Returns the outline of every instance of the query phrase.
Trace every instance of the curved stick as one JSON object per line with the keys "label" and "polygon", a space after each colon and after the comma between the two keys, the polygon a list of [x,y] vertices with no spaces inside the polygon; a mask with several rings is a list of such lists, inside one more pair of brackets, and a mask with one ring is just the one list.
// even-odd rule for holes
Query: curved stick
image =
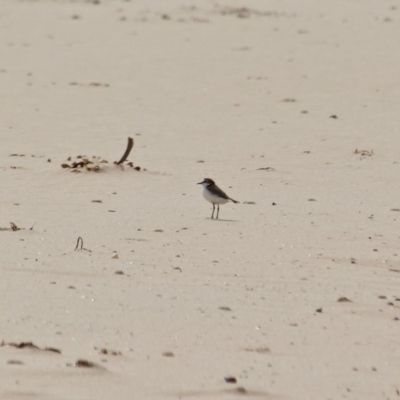
{"label": "curved stick", "polygon": [[134,142],[132,138],[130,137],[128,137],[128,140],[127,147],[124,154],[121,159],[117,162],[114,163],[117,165],[119,165],[123,163],[128,157],[133,147]]}

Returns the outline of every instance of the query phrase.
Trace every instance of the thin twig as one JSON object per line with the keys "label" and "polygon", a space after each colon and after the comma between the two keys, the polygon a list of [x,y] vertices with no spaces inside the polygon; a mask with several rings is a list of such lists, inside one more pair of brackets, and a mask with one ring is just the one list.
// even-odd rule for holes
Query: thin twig
{"label": "thin twig", "polygon": [[[78,251],[83,249],[83,239],[80,237],[78,237],[76,246],[74,251],[77,251],[78,249]],[[77,247],[79,247],[79,243],[81,244],[80,248]]]}
{"label": "thin twig", "polygon": [[124,154],[121,159],[117,162],[114,163],[117,165],[119,165],[123,163],[128,157],[133,147],[134,143],[133,139],[130,137],[128,137],[128,140],[127,147]]}

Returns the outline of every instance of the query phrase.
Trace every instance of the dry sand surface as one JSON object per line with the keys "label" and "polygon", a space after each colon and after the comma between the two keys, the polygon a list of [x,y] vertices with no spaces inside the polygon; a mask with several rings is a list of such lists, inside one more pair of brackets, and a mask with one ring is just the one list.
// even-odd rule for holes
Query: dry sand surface
{"label": "dry sand surface", "polygon": [[[306,0],[194,1],[102,0],[96,1],[2,0],[0,11],[0,251],[0,399],[76,400],[129,399],[400,399],[400,199],[399,195],[400,153],[399,71],[400,6],[397,0]],[[202,199],[202,188],[195,184],[208,176],[241,203],[222,206],[219,220],[210,220],[211,205]],[[98,172],[61,168],[61,163],[72,163],[78,155],[106,159]],[[123,154],[129,135],[136,141],[128,160],[143,170],[113,165]],[[78,236],[83,238],[83,250],[74,251]]]}

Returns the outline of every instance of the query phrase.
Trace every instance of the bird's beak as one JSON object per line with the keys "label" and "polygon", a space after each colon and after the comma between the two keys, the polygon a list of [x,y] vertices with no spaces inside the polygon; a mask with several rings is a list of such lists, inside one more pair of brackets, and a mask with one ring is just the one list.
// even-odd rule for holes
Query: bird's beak
{"label": "bird's beak", "polygon": [[205,181],[197,183],[198,184],[203,184],[204,182]]}

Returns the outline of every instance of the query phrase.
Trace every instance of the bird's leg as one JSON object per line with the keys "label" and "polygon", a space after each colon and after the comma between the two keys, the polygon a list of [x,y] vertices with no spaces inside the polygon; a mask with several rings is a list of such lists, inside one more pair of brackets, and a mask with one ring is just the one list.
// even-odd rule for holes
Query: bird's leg
{"label": "bird's leg", "polygon": [[213,204],[213,209],[211,219],[213,219],[214,214],[215,204]]}
{"label": "bird's leg", "polygon": [[217,214],[216,219],[218,219],[219,213],[219,205],[217,205]]}

